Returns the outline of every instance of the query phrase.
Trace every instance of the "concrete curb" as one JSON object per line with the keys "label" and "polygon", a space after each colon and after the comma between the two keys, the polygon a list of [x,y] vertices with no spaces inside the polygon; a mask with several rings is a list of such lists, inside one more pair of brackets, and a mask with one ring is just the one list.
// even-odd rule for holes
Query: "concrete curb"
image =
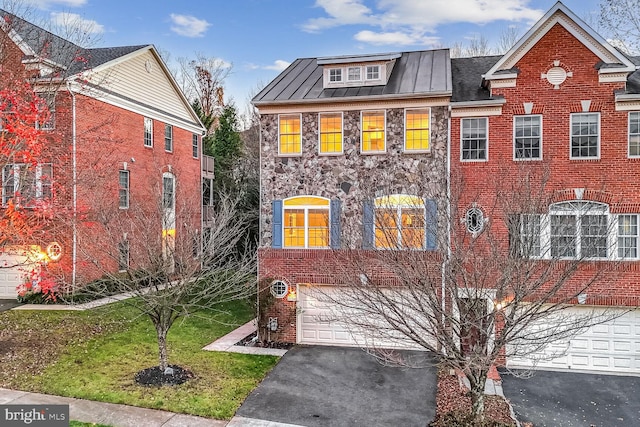
{"label": "concrete curb", "polygon": [[237,346],[236,343],[256,331],[257,319],[253,319],[245,324],[203,348],[203,350],[210,351],[218,351],[239,353],[257,355],[268,355],[281,357],[288,351],[284,349],[279,349],[259,347]]}

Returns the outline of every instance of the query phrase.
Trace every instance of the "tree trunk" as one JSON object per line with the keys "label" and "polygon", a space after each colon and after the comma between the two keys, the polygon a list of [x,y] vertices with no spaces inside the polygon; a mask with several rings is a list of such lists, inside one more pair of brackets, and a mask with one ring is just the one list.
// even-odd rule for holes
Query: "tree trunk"
{"label": "tree trunk", "polygon": [[484,395],[485,385],[487,377],[487,372],[480,372],[479,375],[472,375],[473,378],[468,378],[470,383],[470,395],[472,403],[472,412],[474,419],[478,421],[482,421],[484,417]]}
{"label": "tree trunk", "polygon": [[160,370],[164,372],[168,365],[168,357],[166,337],[167,337],[168,328],[161,324],[156,325],[157,336],[159,355],[159,364]]}

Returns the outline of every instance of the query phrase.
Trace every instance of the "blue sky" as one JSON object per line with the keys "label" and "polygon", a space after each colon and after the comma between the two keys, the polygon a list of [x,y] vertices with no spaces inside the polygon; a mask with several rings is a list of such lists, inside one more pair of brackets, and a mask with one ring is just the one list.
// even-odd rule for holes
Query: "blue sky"
{"label": "blue sky", "polygon": [[[170,63],[181,57],[193,58],[198,54],[218,58],[233,66],[226,82],[226,97],[232,97],[241,110],[255,91],[269,82],[285,67],[296,58],[380,52],[408,51],[450,46],[457,42],[465,44],[468,39],[480,34],[487,38],[492,46],[497,44],[500,33],[510,26],[515,26],[522,34],[554,4],[554,0],[241,0],[192,0],[188,1],[142,0],[22,0],[33,5],[35,13],[46,19],[54,21],[76,14],[79,19],[87,20],[99,40],[97,46],[135,45],[152,43],[161,50],[169,53]],[[563,0],[564,4],[582,18],[597,13],[599,0]]]}

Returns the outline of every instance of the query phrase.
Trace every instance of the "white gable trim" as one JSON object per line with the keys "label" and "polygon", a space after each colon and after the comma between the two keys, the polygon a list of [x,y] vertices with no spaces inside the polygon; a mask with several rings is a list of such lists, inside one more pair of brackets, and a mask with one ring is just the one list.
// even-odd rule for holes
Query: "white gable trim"
{"label": "white gable trim", "polygon": [[556,24],[560,24],[605,63],[614,64],[620,63],[624,66],[620,68],[603,68],[599,70],[600,74],[627,72],[635,71],[635,65],[621,53],[612,46],[565,6],[561,2],[557,2],[498,62],[486,73],[485,80],[511,78],[511,74],[495,74],[499,71],[513,68],[522,57]]}

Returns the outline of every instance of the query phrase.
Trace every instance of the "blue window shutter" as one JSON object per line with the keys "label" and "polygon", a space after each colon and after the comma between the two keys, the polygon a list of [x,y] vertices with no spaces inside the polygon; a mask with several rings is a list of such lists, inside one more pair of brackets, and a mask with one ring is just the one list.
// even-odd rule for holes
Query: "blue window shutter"
{"label": "blue window shutter", "polygon": [[283,248],[283,204],[282,200],[273,200],[272,205],[273,210],[272,214],[272,248]]}
{"label": "blue window shutter", "polygon": [[341,245],[341,200],[335,199],[330,201],[330,241],[330,245],[332,249],[339,249]]}
{"label": "blue window shutter", "polygon": [[437,205],[435,200],[431,199],[425,199],[425,245],[427,250],[433,250],[437,249]]}
{"label": "blue window shutter", "polygon": [[374,236],[375,232],[374,227],[374,204],[372,200],[365,200],[363,207],[363,249],[374,249]]}

